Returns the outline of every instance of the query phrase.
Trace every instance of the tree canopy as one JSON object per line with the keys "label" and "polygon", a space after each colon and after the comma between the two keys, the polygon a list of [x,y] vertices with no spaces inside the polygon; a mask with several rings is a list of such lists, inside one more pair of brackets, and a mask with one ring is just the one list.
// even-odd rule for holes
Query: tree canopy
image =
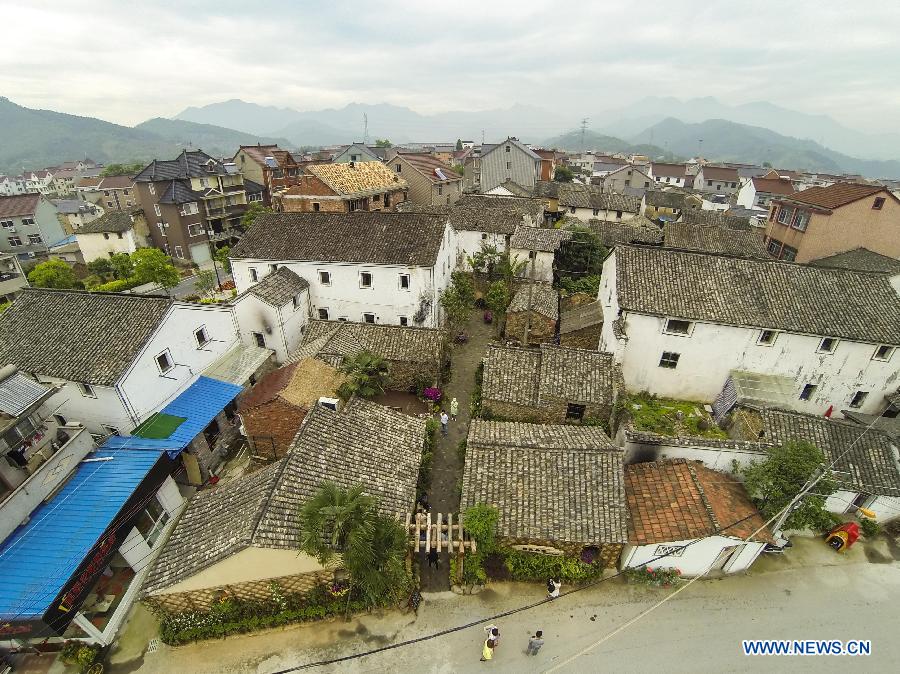
{"label": "tree canopy", "polygon": [[263,206],[263,204],[259,202],[253,202],[248,207],[241,219],[241,224],[245,229],[249,229],[258,216],[264,213],[272,213],[273,209],[269,207]]}
{"label": "tree canopy", "polygon": [[574,179],[575,174],[569,167],[560,165],[555,168],[554,173],[553,180],[557,182],[561,182],[565,183],[570,182]]}
{"label": "tree canopy", "polygon": [[463,149],[463,144],[461,139],[457,139],[455,147],[456,150],[459,151]]}
{"label": "tree canopy", "polygon": [[572,235],[570,240],[563,242],[555,255],[554,263],[557,270],[557,286],[570,292],[585,292],[596,294],[598,287],[603,264],[607,251],[596,234],[586,227],[582,226],[571,227]]}
{"label": "tree canopy", "polygon": [[384,392],[389,376],[389,363],[383,358],[367,351],[363,351],[353,357],[345,359],[340,370],[347,375],[347,379],[338,389],[338,394],[341,399],[347,400],[354,394],[365,398],[369,398]]}
{"label": "tree canopy", "polygon": [[159,249],[153,248],[142,248],[131,254],[131,261],[133,265],[133,276],[141,283],[156,283],[167,290],[177,285],[180,280],[180,275],[169,257]]}
{"label": "tree canopy", "polygon": [[381,148],[388,148],[392,147],[392,142],[388,139],[376,139],[375,146]]}
{"label": "tree canopy", "polygon": [[41,288],[70,289],[82,286],[71,267],[64,261],[57,259],[51,259],[36,265],[27,275],[28,280],[33,286]]}
{"label": "tree canopy", "polygon": [[144,168],[145,164],[139,162],[122,164],[120,163],[115,163],[105,166],[100,175],[103,177],[120,176],[133,176],[140,172]]}

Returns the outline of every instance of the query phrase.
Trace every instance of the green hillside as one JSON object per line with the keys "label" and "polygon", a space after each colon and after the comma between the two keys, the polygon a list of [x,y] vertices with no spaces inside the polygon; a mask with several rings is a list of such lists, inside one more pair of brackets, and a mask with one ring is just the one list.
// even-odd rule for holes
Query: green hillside
{"label": "green hillside", "polygon": [[[646,155],[653,159],[673,160],[678,157],[658,146],[645,143],[631,143],[618,138],[597,133],[588,129],[584,134],[583,147],[585,151],[595,151],[615,153],[632,153]],[[575,130],[546,140],[542,143],[544,147],[576,152],[582,149],[582,135],[580,130]]]}
{"label": "green hillside", "polygon": [[181,147],[200,149],[213,156],[229,157],[234,155],[240,145],[249,145],[258,143],[269,144],[277,144],[283,148],[290,148],[294,144],[283,138],[265,137],[208,124],[201,124],[188,121],[162,118],[154,118],[134,126],[136,130],[149,132],[161,138],[174,143]]}

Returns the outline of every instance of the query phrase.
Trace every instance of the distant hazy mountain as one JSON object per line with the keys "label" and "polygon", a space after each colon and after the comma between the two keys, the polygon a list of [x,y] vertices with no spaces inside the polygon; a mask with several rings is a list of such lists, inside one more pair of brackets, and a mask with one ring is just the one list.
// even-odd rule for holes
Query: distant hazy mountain
{"label": "distant hazy mountain", "polygon": [[[585,151],[592,150],[617,153],[633,153],[646,155],[653,159],[660,159],[673,160],[677,158],[674,154],[667,152],[661,147],[644,143],[631,143],[616,137],[610,136],[587,130],[584,135],[583,146]],[[545,147],[578,152],[582,147],[582,136],[580,130],[575,130],[546,140],[542,142]]]}
{"label": "distant hazy mountain", "polygon": [[342,108],[301,112],[296,110],[263,106],[238,100],[232,100],[200,107],[191,107],[176,115],[176,119],[223,126],[250,132],[286,137],[297,145],[322,145],[362,141],[367,129],[370,143],[377,138],[386,138],[395,143],[412,142],[452,142],[458,138],[480,142],[483,136],[487,142],[501,140],[512,134],[528,143],[574,125],[574,119],[531,106],[515,105],[507,109],[467,112],[452,111],[425,116],[405,107],[386,104],[351,103]]}
{"label": "distant hazy mountain", "polygon": [[292,147],[292,143],[284,138],[261,136],[212,125],[160,118],[154,118],[138,124],[134,128],[152,133],[185,148],[201,149],[212,156],[221,157],[232,157],[240,145],[250,145],[258,143],[269,144],[274,143],[286,148]]}
{"label": "distant hazy mountain", "polygon": [[785,136],[765,128],[745,125],[715,118],[694,125],[672,118],[668,118],[631,137],[631,143],[641,143],[652,137],[655,143],[679,155],[688,156],[696,155],[700,146],[698,140],[702,139],[702,155],[710,160],[747,162],[761,164],[767,161],[775,167],[830,172],[858,173],[873,178],[900,178],[900,161],[892,160],[884,161],[859,159],[830,149],[812,141]]}
{"label": "distant hazy mountain", "polygon": [[[622,108],[612,109],[597,113],[590,118],[592,126],[610,134],[623,137],[631,137],[667,118],[675,118],[688,123],[697,123],[712,119],[722,119],[742,124],[770,129],[780,134],[801,139],[808,139],[852,156],[865,156],[881,159],[889,159],[900,156],[900,133],[870,133],[848,128],[827,115],[802,113],[762,101],[733,106],[722,103],[712,97],[696,98],[683,101],[673,97],[647,97]],[[657,139],[644,141],[660,144]]]}

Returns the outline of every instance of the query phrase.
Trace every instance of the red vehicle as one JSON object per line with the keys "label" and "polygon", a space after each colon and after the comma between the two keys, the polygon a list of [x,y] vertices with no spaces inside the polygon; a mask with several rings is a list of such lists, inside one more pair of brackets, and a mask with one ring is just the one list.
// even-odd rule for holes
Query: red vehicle
{"label": "red vehicle", "polygon": [[849,548],[858,540],[860,532],[859,525],[855,522],[847,522],[833,528],[826,536],[826,543],[837,552],[844,552]]}

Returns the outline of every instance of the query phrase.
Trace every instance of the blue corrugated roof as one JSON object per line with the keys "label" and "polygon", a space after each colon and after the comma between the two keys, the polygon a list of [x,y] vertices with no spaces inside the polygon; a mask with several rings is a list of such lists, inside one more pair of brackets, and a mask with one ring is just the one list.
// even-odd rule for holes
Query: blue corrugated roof
{"label": "blue corrugated roof", "polygon": [[178,444],[182,447],[188,446],[191,440],[204,430],[220,411],[242,391],[242,387],[234,384],[207,377],[201,376],[192,385],[161,411],[166,414],[187,419],[170,436],[162,441],[172,444]]}
{"label": "blue corrugated roof", "polygon": [[105,461],[82,461],[73,475],[53,499],[34,510],[28,523],[20,527],[3,542],[0,551],[0,619],[28,619],[41,617],[107,528],[160,457],[160,451],[134,450],[113,450],[104,445],[91,458],[113,457]]}

